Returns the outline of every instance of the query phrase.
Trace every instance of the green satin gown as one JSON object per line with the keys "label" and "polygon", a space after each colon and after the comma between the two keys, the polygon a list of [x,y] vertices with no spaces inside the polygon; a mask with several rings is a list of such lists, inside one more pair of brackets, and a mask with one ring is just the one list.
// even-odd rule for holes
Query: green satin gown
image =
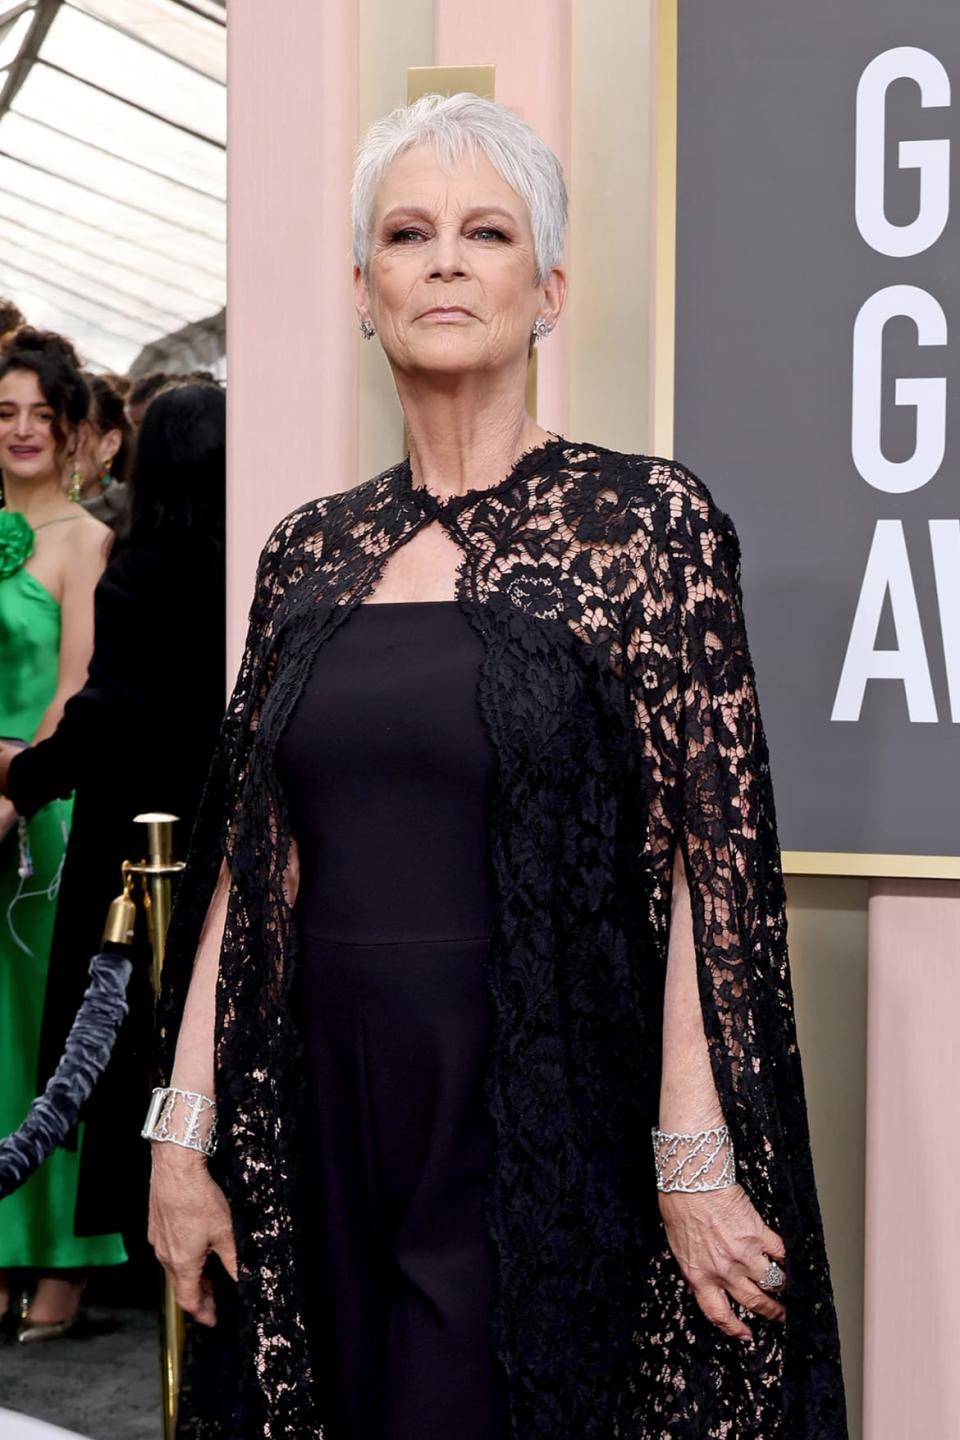
{"label": "green satin gown", "polygon": [[[34,875],[20,876],[21,852],[17,827],[0,844],[0,1138],[20,1126],[36,1091],[36,1071],[49,955],[62,862],[70,826],[73,800],[56,800],[39,811],[26,827]],[[34,532],[20,513],[0,509],[0,735],[31,741],[56,687],[61,627],[60,603],[22,564],[33,552]],[[127,1258],[120,1234],[76,1238],[73,1227],[80,1151],[60,1149],[17,1191],[0,1202],[0,1268],[35,1267],[44,1270],[118,1264]],[[77,964],[85,965],[91,957],[78,955]]]}

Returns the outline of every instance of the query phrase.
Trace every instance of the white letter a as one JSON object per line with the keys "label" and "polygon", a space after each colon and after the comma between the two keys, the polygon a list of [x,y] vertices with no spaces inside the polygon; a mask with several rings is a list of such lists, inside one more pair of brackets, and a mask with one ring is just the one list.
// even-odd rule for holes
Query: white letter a
{"label": "white letter a", "polygon": [[[935,723],[938,718],[912,575],[901,521],[897,520],[878,520],[876,527],[834,704],[831,721],[857,721],[860,717],[867,681],[871,679],[895,679],[903,681],[910,722]],[[896,649],[882,650],[874,647],[888,588],[898,643]]]}

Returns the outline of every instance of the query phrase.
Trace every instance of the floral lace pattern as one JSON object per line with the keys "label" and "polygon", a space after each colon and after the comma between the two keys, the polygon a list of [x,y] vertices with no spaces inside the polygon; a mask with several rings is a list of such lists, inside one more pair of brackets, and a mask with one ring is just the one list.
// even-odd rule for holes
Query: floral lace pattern
{"label": "floral lace pattern", "polygon": [[[194,1440],[323,1440],[324,1400],[311,1371],[311,1341],[298,1279],[298,1237],[313,1220],[298,1177],[299,1043],[291,990],[298,950],[284,878],[294,838],[272,757],[319,647],[375,587],[389,557],[424,526],[439,521],[462,550],[455,595],[485,642],[477,699],[498,755],[499,780],[491,849],[497,888],[497,925],[489,947],[488,978],[498,1017],[486,1093],[499,1141],[486,1209],[501,1268],[494,1338],[510,1384],[512,1440],[841,1440],[846,1435],[836,1324],[813,1175],[790,985],[783,883],[767,751],[742,613],[737,533],[702,481],[679,463],[555,439],[526,454],[496,486],[444,499],[413,485],[407,460],[358,487],[305,504],[278,525],[262,551],[246,649],[211,770],[169,933],[160,1041],[168,1070],[198,937],[222,860],[229,865],[230,891],[218,986],[216,1076],[223,1137],[216,1167],[233,1207],[240,1271],[239,1302],[213,1331],[198,1333],[182,1401],[181,1434]],[[702,1317],[666,1243],[658,1212],[649,1130],[657,1122],[661,1030],[673,860],[679,844],[689,879],[705,1030],[722,1109],[735,1141],[739,1177],[762,1215],[786,1239],[791,1279],[787,1327],[752,1318],[757,1344],[751,1349],[725,1337]]]}

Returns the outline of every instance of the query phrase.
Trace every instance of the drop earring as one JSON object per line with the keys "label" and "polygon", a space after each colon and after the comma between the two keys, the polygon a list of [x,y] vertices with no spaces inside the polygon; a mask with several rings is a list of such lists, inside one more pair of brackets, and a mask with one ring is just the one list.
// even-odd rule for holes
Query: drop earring
{"label": "drop earring", "polygon": [[107,465],[99,477],[101,488],[104,492],[108,488],[111,483],[113,477],[112,477],[109,465]]}
{"label": "drop earring", "polygon": [[361,317],[359,323],[360,331],[364,339],[369,340],[373,338],[376,332],[371,322],[365,317]]}
{"label": "drop earring", "polygon": [[75,466],[71,472],[70,479],[70,485],[67,494],[68,499],[72,502],[77,503],[81,502],[84,479],[83,471]]}
{"label": "drop earring", "polygon": [[553,327],[548,321],[540,316],[535,322],[533,327],[532,334],[534,342],[544,338],[551,333]]}

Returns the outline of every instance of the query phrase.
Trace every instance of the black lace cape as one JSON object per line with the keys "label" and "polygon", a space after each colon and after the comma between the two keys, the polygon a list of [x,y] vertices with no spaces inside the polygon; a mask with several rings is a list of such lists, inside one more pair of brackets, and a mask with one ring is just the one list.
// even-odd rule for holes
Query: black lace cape
{"label": "black lace cape", "polygon": [[[738,535],[701,480],[676,462],[555,439],[525,454],[499,484],[444,500],[413,484],[408,460],[358,486],[305,504],[276,526],[261,555],[245,653],[223,726],[171,920],[160,1043],[168,1069],[194,953],[223,857],[232,876],[218,987],[215,1070],[223,1133],[216,1169],[232,1204],[240,1266],[239,1292],[215,1330],[201,1333],[182,1399],[181,1434],[200,1440],[320,1440],[325,1400],[312,1379],[309,1329],[297,1271],[300,1240],[314,1216],[298,1185],[299,1036],[291,992],[298,942],[283,881],[292,832],[273,756],[319,646],[373,589],[389,555],[437,518],[462,548],[456,597],[486,643],[477,696],[499,759],[498,795],[491,844],[499,900],[488,973],[498,1021],[486,1091],[500,1142],[486,1210],[501,1269],[495,1341],[509,1380],[515,1440],[840,1440],[846,1433],[836,1323],[813,1174],[789,974],[784,892],[767,751],[742,613]],[[702,1317],[668,1249],[658,1214],[649,1133],[658,1116],[661,1024],[674,850],[679,843],[690,886],[704,1024],[718,1093],[735,1141],[739,1177],[763,1217],[785,1237],[791,1277],[787,1326],[754,1319],[755,1347],[725,1337]]]}

